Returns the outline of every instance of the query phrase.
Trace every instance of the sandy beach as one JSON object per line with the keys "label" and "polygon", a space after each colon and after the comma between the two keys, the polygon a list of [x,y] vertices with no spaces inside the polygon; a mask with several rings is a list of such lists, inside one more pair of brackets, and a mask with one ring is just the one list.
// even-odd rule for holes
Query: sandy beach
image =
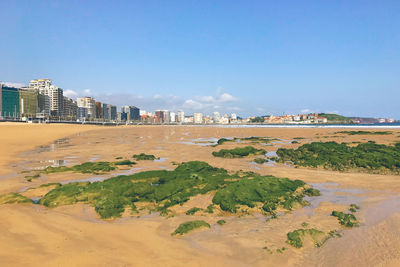
{"label": "sandy beach", "polygon": [[[175,207],[176,216],[169,218],[153,213],[139,216],[125,212],[122,218],[111,220],[101,220],[90,205],[80,204],[52,208],[31,204],[0,204],[0,261],[2,266],[212,266],[398,266],[400,259],[400,181],[398,175],[383,175],[354,172],[337,172],[320,169],[296,168],[282,164],[253,164],[254,156],[242,158],[230,159],[212,157],[211,152],[221,149],[247,145],[241,142],[229,142],[220,147],[211,147],[212,143],[221,138],[261,136],[279,139],[269,145],[251,144],[272,153],[280,147],[293,148],[312,141],[361,142],[373,141],[383,144],[393,144],[400,141],[400,129],[390,129],[391,135],[348,135],[336,133],[344,129],[328,128],[236,128],[181,126],[128,126],[110,127],[54,124],[46,125],[0,123],[0,194],[18,192],[31,198],[40,197],[48,192],[39,186],[53,182],[90,181],[101,180],[122,174],[129,174],[147,170],[174,169],[176,163],[198,160],[232,171],[243,170],[293,179],[300,179],[320,189],[323,195],[312,202],[310,207],[301,208],[266,222],[262,215],[252,215],[241,217],[222,213],[210,215],[197,215],[192,218],[207,220],[211,225],[211,230],[199,230],[181,237],[174,237],[170,234],[181,223],[188,219],[183,212],[194,205],[204,208],[211,203],[212,195],[196,196],[182,206]],[[68,172],[42,175],[28,183],[26,172],[50,166],[64,165],[69,166],[89,161],[113,161],[117,158],[129,158],[138,153],[153,154],[161,159],[154,161],[142,161],[130,168],[122,168],[105,175],[81,174]],[[343,237],[329,239],[322,247],[316,248],[308,241],[302,249],[293,248],[285,242],[287,232],[300,228],[304,222],[315,228],[328,232],[332,230],[341,230]],[[335,218],[329,215],[332,209],[342,209],[354,202],[362,207],[357,216],[361,223],[360,227],[352,229],[342,229]],[[221,227],[215,222],[223,217],[228,223]],[[284,253],[276,252],[284,246]],[[266,251],[265,246],[274,253]]]}

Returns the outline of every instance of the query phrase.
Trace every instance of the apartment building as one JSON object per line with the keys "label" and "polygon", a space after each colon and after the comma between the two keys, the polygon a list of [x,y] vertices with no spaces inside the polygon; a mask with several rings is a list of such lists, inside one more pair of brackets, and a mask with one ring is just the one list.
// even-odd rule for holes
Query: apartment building
{"label": "apartment building", "polygon": [[78,97],[77,100],[77,106],[79,107],[86,108],[87,110],[87,118],[91,118],[92,119],[96,117],[96,101],[91,97]]}

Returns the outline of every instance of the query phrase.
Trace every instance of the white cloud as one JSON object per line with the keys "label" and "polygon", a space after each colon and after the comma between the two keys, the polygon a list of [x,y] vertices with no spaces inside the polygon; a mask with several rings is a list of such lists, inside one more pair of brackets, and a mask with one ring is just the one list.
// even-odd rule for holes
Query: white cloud
{"label": "white cloud", "polygon": [[208,103],[212,103],[216,102],[216,99],[212,96],[198,96],[196,97],[199,101]]}
{"label": "white cloud", "polygon": [[92,94],[91,90],[90,89],[86,89],[82,92],[86,95],[84,96],[91,96]]}
{"label": "white cloud", "polygon": [[26,86],[26,85],[22,83],[6,82],[1,82],[2,84],[8,87],[12,87],[19,88]]}
{"label": "white cloud", "polygon": [[238,99],[232,96],[232,95],[228,93],[224,93],[220,95],[218,100],[221,102],[233,102],[238,101]]}
{"label": "white cloud", "polygon": [[239,100],[231,95],[232,94],[226,93],[221,93],[223,94],[219,94],[216,96],[197,96],[196,99],[197,101],[205,103],[222,103],[235,102]]}
{"label": "white cloud", "polygon": [[188,100],[186,100],[182,105],[182,107],[187,109],[194,110],[199,110],[205,107],[204,106],[202,103],[195,101],[191,99]]}
{"label": "white cloud", "polygon": [[93,95],[98,101],[116,105],[119,107],[125,105],[131,105],[139,107],[141,109],[149,111],[154,111],[160,109],[166,109],[172,111],[183,110],[188,114],[195,112],[201,112],[205,114],[210,114],[214,111],[218,111],[221,113],[229,113],[242,110],[236,105],[228,105],[239,101],[239,99],[226,92],[224,93],[218,92],[217,96],[197,96],[187,99],[175,95],[169,94],[167,95],[157,94],[150,96],[127,94],[97,94]]}
{"label": "white cloud", "polygon": [[310,113],[313,112],[309,109],[303,109],[302,108],[301,113]]}
{"label": "white cloud", "polygon": [[68,97],[71,98],[75,99],[78,95],[78,94],[77,92],[73,90],[68,89],[64,91],[63,94]]}

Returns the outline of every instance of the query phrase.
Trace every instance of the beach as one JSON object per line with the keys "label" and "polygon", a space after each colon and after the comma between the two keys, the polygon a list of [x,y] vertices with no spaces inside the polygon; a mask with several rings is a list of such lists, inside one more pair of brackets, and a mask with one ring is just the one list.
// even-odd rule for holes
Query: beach
{"label": "beach", "polygon": [[[124,126],[112,127],[53,124],[46,125],[2,123],[0,127],[0,194],[18,192],[30,198],[39,198],[48,192],[40,185],[51,183],[65,184],[75,181],[99,181],[123,174],[127,175],[149,170],[174,170],[178,163],[190,161],[204,161],[215,167],[223,168],[231,172],[243,170],[262,174],[301,180],[314,186],[322,192],[321,197],[311,201],[311,206],[297,209],[267,222],[262,215],[254,214],[242,217],[224,213],[196,215],[192,218],[206,220],[211,226],[211,230],[199,230],[181,237],[170,236],[178,225],[188,219],[183,212],[194,206],[205,208],[211,203],[212,195],[201,195],[193,197],[183,205],[174,207],[175,216],[170,218],[154,213],[136,215],[125,212],[121,218],[110,220],[102,220],[90,205],[81,203],[51,208],[33,204],[0,204],[0,262],[5,266],[229,266],[395,266],[400,264],[400,183],[398,175],[332,171],[323,169],[299,168],[281,163],[253,164],[254,156],[230,159],[213,157],[211,153],[222,148],[228,149],[250,144],[239,139],[254,136],[271,138],[275,140],[268,144],[251,144],[272,154],[279,148],[295,148],[305,143],[334,141],[350,143],[374,141],[380,144],[392,145],[400,140],[400,129],[361,129],[367,131],[390,130],[390,135],[350,135],[338,133],[343,128],[274,127],[263,128],[257,127],[147,126]],[[132,159],[132,155],[141,153],[151,154],[160,159],[153,161],[140,161],[135,166],[118,169],[107,174],[98,175],[67,172],[63,173],[45,174],[29,182],[26,178],[27,172],[42,169],[48,166],[70,166],[84,162],[113,161],[117,158]],[[340,229],[343,237],[330,239],[322,246],[316,249],[308,240],[303,248],[295,249],[286,243],[286,232],[300,228],[304,222],[315,228],[328,232]],[[330,214],[333,209],[342,209],[354,202],[362,206],[357,215],[361,223],[360,227],[352,229],[342,229]],[[219,138],[238,138],[238,142],[229,142],[220,147],[212,147]],[[228,222],[221,227],[215,223],[222,218]],[[284,253],[276,252],[285,246]]]}

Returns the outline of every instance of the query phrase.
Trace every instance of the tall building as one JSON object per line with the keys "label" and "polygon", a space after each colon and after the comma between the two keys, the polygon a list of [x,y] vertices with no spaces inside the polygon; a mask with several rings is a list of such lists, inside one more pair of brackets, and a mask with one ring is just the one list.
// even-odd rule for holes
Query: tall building
{"label": "tall building", "polygon": [[5,86],[0,84],[0,117],[7,118],[18,118],[20,117],[19,96],[19,91],[17,88]]}
{"label": "tall building", "polygon": [[39,79],[35,80],[31,80],[30,83],[30,88],[35,89],[40,91],[38,92],[48,97],[45,101],[45,112],[48,115],[54,116],[61,117],[63,112],[63,90],[60,88],[54,85],[52,85],[52,81],[49,79]]}
{"label": "tall building", "polygon": [[78,107],[83,107],[87,109],[87,117],[92,119],[96,117],[96,101],[91,97],[78,97],[77,99],[77,103]]}
{"label": "tall building", "polygon": [[117,107],[114,105],[110,105],[110,120],[115,121],[117,120]]}
{"label": "tall building", "polygon": [[85,121],[88,117],[88,109],[85,107],[79,107],[78,105],[77,110],[77,119],[80,121]]}
{"label": "tall building", "polygon": [[175,123],[176,121],[176,116],[175,112],[170,112],[170,121],[171,123]]}
{"label": "tall building", "polygon": [[201,113],[194,113],[193,118],[194,123],[199,124],[203,123],[203,114]]}
{"label": "tall building", "polygon": [[185,115],[184,111],[180,110],[179,112],[178,110],[177,117],[178,122],[183,123],[185,120]]}
{"label": "tall building", "polygon": [[52,85],[52,81],[49,79],[38,79],[36,80],[31,80],[30,83],[30,87],[36,89],[40,91],[43,91],[47,89]]}
{"label": "tall building", "polygon": [[167,110],[157,110],[155,113],[155,117],[156,121],[154,122],[159,123],[169,123],[170,121],[169,122],[170,116],[170,112]]}
{"label": "tall building", "polygon": [[49,90],[51,85],[52,85],[52,81],[49,79],[38,79],[36,80],[31,80],[30,83],[29,88],[38,90],[40,94],[44,95],[45,96],[44,101],[44,110],[43,112],[45,117],[46,117],[50,116],[51,110],[51,102]]}
{"label": "tall building", "polygon": [[63,113],[63,101],[64,103],[63,94],[63,90],[60,88],[52,84],[48,90],[48,94],[50,102],[50,112],[51,116],[62,117]]}
{"label": "tall building", "polygon": [[121,108],[121,112],[124,113],[126,113],[127,119],[129,121],[136,121],[140,120],[140,109],[134,106],[122,106]]}
{"label": "tall building", "polygon": [[96,118],[103,118],[102,108],[102,104],[103,103],[99,102],[94,103],[96,104]]}
{"label": "tall building", "polygon": [[45,104],[45,96],[39,93],[39,91],[35,89],[33,90],[29,87],[24,87],[19,89],[19,93],[20,111],[21,117],[33,118],[40,117],[39,113],[43,113],[44,112]]}
{"label": "tall building", "polygon": [[63,99],[63,113],[62,117],[67,120],[71,120],[72,121],[77,119],[78,108],[77,103],[77,102],[72,99],[68,97],[64,96]]}
{"label": "tall building", "polygon": [[221,119],[220,113],[218,112],[213,112],[213,117],[214,123],[219,123]]}
{"label": "tall building", "polygon": [[111,113],[110,106],[111,106],[110,104],[102,103],[102,118],[105,120],[111,120]]}

